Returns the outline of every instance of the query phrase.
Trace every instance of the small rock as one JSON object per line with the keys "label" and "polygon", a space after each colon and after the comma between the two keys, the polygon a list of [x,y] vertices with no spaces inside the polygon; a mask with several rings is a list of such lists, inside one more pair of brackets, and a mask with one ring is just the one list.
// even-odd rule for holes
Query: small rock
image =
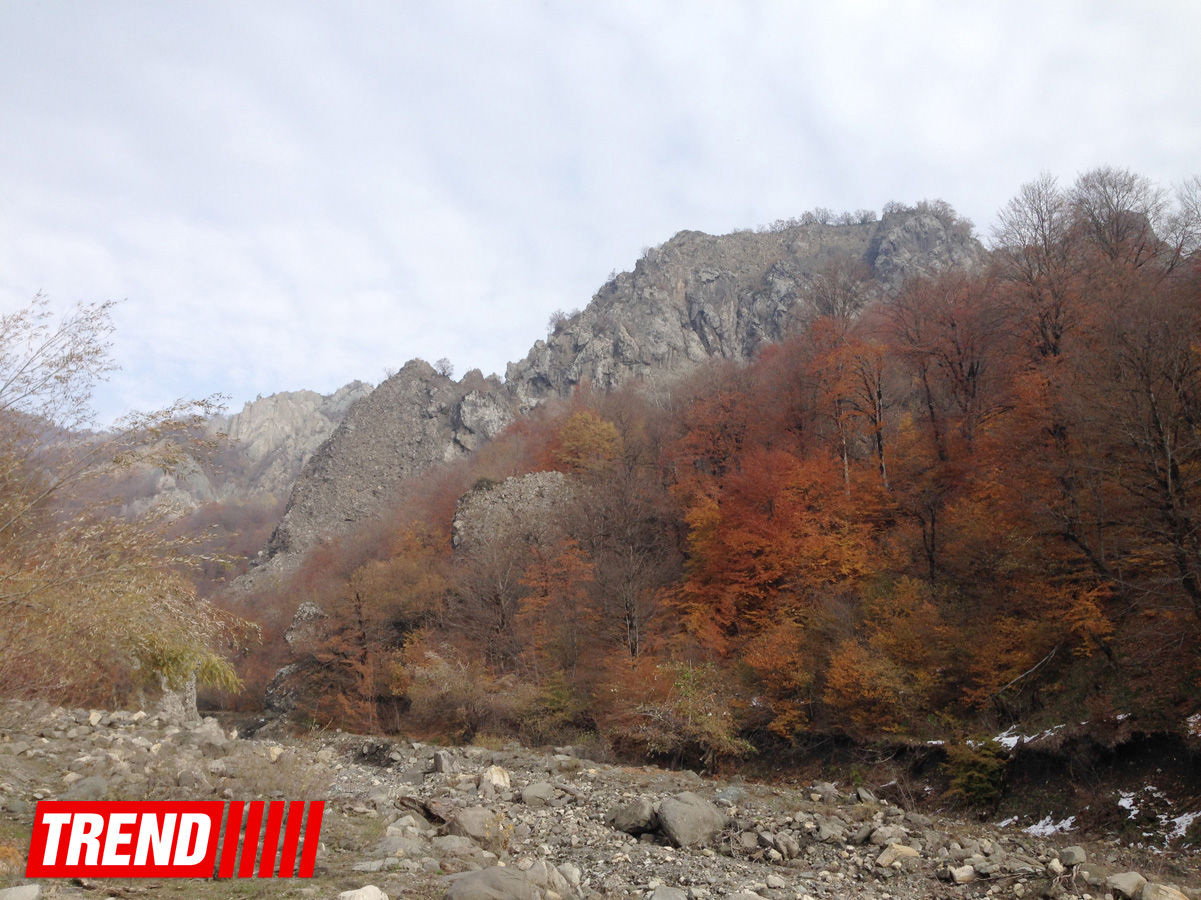
{"label": "small rock", "polygon": [[880,854],[876,860],[876,866],[883,868],[889,868],[895,861],[916,858],[920,857],[920,853],[913,848],[899,844],[889,844]]}
{"label": "small rock", "polygon": [[374,885],[368,885],[356,890],[341,892],[338,896],[338,900],[389,900],[388,895]]}
{"label": "small rock", "polygon": [[538,782],[528,786],[521,791],[522,802],[531,807],[540,807],[548,805],[556,796],[557,792],[553,785],[546,782]]}
{"label": "small rock", "polygon": [[458,773],[460,769],[458,762],[452,754],[445,750],[440,750],[435,752],[432,762],[432,767],[431,771],[435,773],[454,774]]}
{"label": "small rock", "polygon": [[688,896],[683,890],[664,885],[658,885],[649,896],[649,900],[688,900]]}
{"label": "small rock", "polygon": [[1116,895],[1127,900],[1140,900],[1143,888],[1147,881],[1140,873],[1131,871],[1110,876],[1106,881],[1107,888]]}
{"label": "small rock", "polygon": [[94,775],[83,779],[75,783],[59,799],[66,801],[95,801],[102,800],[108,794],[109,788],[108,782],[102,776]]}
{"label": "small rock", "polygon": [[663,832],[673,844],[682,848],[707,844],[726,826],[728,819],[715,805],[691,792],[686,792],[663,800],[659,806],[658,815]]}
{"label": "small rock", "polygon": [[975,881],[977,877],[977,873],[973,866],[969,865],[965,865],[960,867],[954,867],[950,869],[951,880],[957,884],[966,884]]}
{"label": "small rock", "polygon": [[0,889],[0,900],[41,900],[42,896],[42,890],[40,884],[31,884],[5,889]]}
{"label": "small rock", "polygon": [[1086,852],[1081,846],[1070,846],[1059,851],[1059,861],[1065,866],[1073,866],[1083,864],[1087,858]]}

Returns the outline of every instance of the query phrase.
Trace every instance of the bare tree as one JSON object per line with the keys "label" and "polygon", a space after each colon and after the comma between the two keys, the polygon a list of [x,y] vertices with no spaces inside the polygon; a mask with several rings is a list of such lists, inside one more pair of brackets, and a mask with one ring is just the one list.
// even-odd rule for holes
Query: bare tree
{"label": "bare tree", "polygon": [[39,295],[24,309],[0,317],[0,694],[71,699],[112,695],[119,685],[162,676],[176,688],[197,674],[203,680],[233,687],[237,678],[218,652],[223,641],[244,638],[243,624],[198,600],[185,568],[197,561],[192,543],[171,536],[164,516],[153,512],[138,519],[117,518],[98,497],[96,485],[139,462],[169,470],[207,448],[198,426],[219,408],[219,398],[179,402],[156,412],[130,414],[105,433],[85,430],[95,422],[90,403],[94,386],[116,367],[109,356],[112,303],[82,304],[58,318],[50,311],[47,299]]}

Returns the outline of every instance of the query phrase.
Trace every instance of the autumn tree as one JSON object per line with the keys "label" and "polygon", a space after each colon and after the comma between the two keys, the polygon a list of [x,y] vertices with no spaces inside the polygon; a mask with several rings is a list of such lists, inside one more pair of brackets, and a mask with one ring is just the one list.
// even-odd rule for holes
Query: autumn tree
{"label": "autumn tree", "polygon": [[[191,541],[172,537],[161,512],[133,519],[116,517],[90,490],[136,462],[169,469],[205,449],[196,436],[201,421],[216,411],[216,399],[178,403],[156,412],[129,414],[108,431],[94,433],[90,399],[96,384],[115,368],[109,355],[112,303],[82,304],[58,317],[41,295],[24,309],[0,317],[0,680],[0,694],[69,700],[112,699],[114,694],[160,676],[177,688],[191,677],[231,687],[237,683],[221,649],[248,637],[240,622],[198,599],[186,571],[197,562]],[[61,664],[67,652],[72,664]]]}

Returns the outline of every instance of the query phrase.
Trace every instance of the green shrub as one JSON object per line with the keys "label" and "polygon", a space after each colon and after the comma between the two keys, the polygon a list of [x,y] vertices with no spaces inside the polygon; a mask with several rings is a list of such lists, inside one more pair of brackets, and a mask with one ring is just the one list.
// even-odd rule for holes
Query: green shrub
{"label": "green shrub", "polygon": [[950,779],[950,795],[971,806],[979,808],[995,806],[1001,797],[1006,763],[1001,746],[993,739],[981,740],[947,745],[947,761],[943,767]]}

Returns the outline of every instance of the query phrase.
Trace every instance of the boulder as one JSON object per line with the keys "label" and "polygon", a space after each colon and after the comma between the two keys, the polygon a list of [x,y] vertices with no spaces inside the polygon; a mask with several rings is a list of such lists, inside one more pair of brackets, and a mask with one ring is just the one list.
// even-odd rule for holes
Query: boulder
{"label": "boulder", "polygon": [[1087,856],[1086,852],[1081,846],[1070,846],[1059,851],[1059,860],[1065,866],[1071,866],[1080,865],[1086,862]]}
{"label": "boulder", "polygon": [[548,782],[538,782],[528,786],[521,791],[522,802],[531,807],[540,807],[548,805],[557,795],[557,789]]}
{"label": "boulder", "polygon": [[1148,882],[1143,887],[1141,895],[1141,900],[1189,900],[1189,898],[1182,892],[1172,887]]}
{"label": "boulder", "polygon": [[488,808],[476,806],[463,809],[454,813],[448,823],[448,830],[451,835],[465,836],[484,846],[500,838],[507,823],[504,813],[494,812]]}
{"label": "boulder", "polygon": [[688,896],[683,890],[665,885],[658,885],[650,895],[649,900],[688,900]]}
{"label": "boulder", "polygon": [[511,868],[494,866],[477,871],[463,873],[451,877],[451,883],[445,895],[445,900],[538,900],[538,893],[532,882],[521,873]]}
{"label": "boulder", "polygon": [[876,866],[883,868],[888,868],[895,862],[909,859],[920,858],[919,852],[911,847],[900,844],[889,844],[880,854],[876,860]]}
{"label": "boulder", "polygon": [[1106,888],[1116,896],[1128,900],[1140,900],[1143,888],[1147,881],[1141,874],[1132,871],[1109,876],[1106,881]]}
{"label": "boulder", "polygon": [[615,807],[608,812],[605,818],[606,823],[615,829],[633,835],[638,835],[655,831],[658,827],[659,823],[658,817],[651,802],[645,799],[639,799],[623,806]]}
{"label": "boulder", "polygon": [[355,890],[341,892],[338,896],[338,900],[389,900],[388,895],[374,885],[368,885]]}
{"label": "boulder", "polygon": [[683,848],[708,844],[728,823],[727,817],[712,803],[691,792],[685,792],[663,800],[658,809],[658,816],[662,831],[674,845]]}

